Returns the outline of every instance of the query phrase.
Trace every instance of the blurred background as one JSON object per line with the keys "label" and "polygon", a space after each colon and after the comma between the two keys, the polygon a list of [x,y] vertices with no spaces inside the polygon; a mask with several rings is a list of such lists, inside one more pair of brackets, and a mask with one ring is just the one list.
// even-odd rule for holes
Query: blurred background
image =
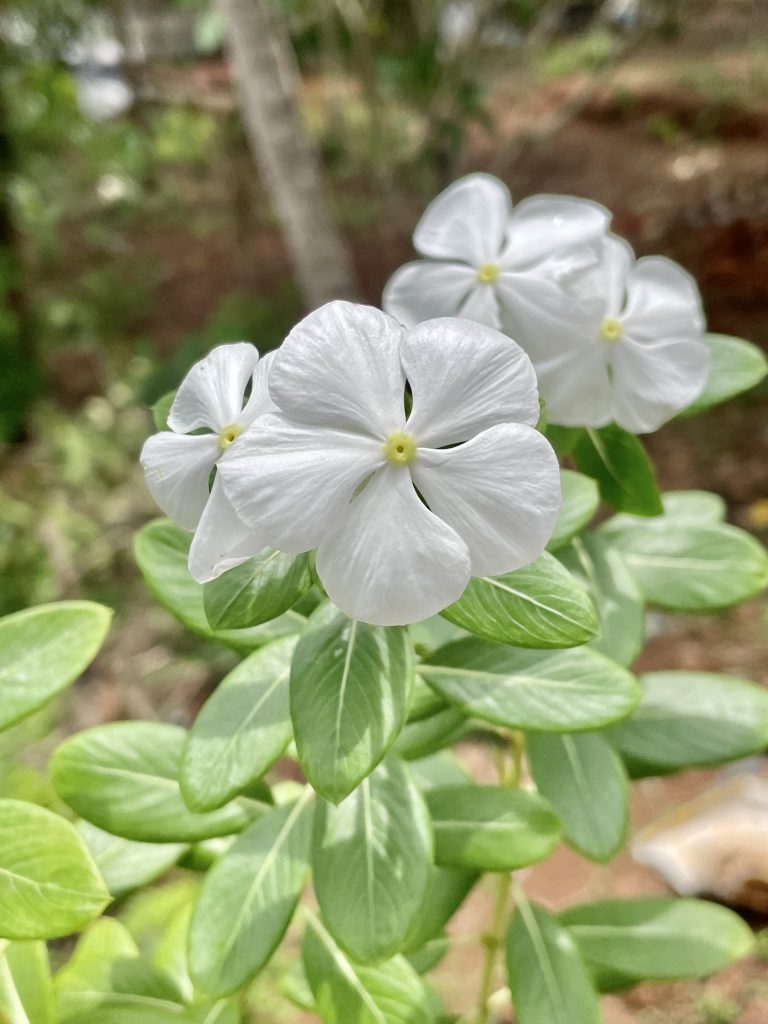
{"label": "blurred background", "polygon": [[[148,406],[177,383],[190,364],[218,342],[249,339],[263,351],[276,347],[304,310],[342,294],[378,304],[387,276],[412,255],[410,234],[424,206],[446,184],[470,170],[487,170],[505,180],[516,200],[535,192],[563,192],[594,198],[613,210],[615,227],[643,254],[661,252],[681,262],[700,282],[711,330],[735,334],[768,348],[768,2],[762,0],[77,0],[5,0],[0,21],[0,614],[59,597],[85,596],[116,608],[116,626],[95,668],[64,704],[3,736],[1,792],[50,799],[40,767],[63,733],[117,717],[161,718],[186,724],[234,657],[191,639],[149,597],[138,580],[130,548],[135,530],[156,512],[143,487],[136,456],[152,424]],[[768,388],[704,416],[672,423],[648,440],[664,488],[709,488],[725,495],[731,520],[768,540]],[[643,987],[611,1007],[616,1023],[767,1024],[768,947],[715,982]],[[711,669],[767,683],[765,604],[757,601],[716,621],[657,617],[641,668]],[[658,890],[658,885],[626,858],[606,872],[566,854],[532,883],[537,895],[556,906],[587,895]],[[644,820],[698,791],[710,778],[701,771],[637,794]],[[443,975],[461,1003],[460,978],[476,968],[474,951]],[[293,1011],[272,1010],[265,994],[259,1021],[297,1021]],[[481,893],[461,930],[484,912]],[[32,739],[40,741],[21,758],[14,753]]]}

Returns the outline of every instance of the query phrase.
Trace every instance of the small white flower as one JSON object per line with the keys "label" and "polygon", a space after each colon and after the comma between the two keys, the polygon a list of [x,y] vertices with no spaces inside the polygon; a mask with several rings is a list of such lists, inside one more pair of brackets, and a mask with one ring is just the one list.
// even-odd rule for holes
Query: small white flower
{"label": "small white flower", "polygon": [[[268,385],[278,411],[261,416],[218,468],[224,489],[239,517],[269,546],[292,553],[317,548],[317,571],[332,601],[349,616],[380,625],[407,624],[435,614],[460,596],[472,574],[493,575],[519,568],[539,557],[552,531],[560,501],[558,462],[549,444],[535,428],[539,413],[535,374],[526,353],[498,331],[463,319],[432,319],[410,331],[375,308],[334,301],[313,312],[293,330],[276,355]],[[406,381],[413,397],[410,412],[406,412]]]}
{"label": "small white flower", "polygon": [[524,347],[533,360],[550,423],[566,426],[601,426],[613,422],[633,433],[652,432],[698,397],[706,382],[711,358],[703,337],[704,317],[699,293],[694,279],[676,263],[661,257],[635,258],[631,246],[616,236],[607,237],[601,264],[577,284],[584,302],[571,325],[556,336],[549,335],[527,338]]}
{"label": "small white flower", "polygon": [[[151,436],[144,445],[140,459],[148,489],[159,507],[182,528],[195,532],[189,555],[190,573],[201,583],[253,556],[264,547],[234,513],[223,491],[219,474],[222,461],[237,447],[240,437],[256,418],[274,407],[270,399],[267,381],[272,353],[260,360],[257,348],[244,342],[219,346],[192,367],[178,389],[168,416],[169,430]],[[218,467],[212,487],[208,484],[214,467]],[[245,396],[249,382],[253,387],[247,402]],[[207,432],[191,434],[202,427]]]}
{"label": "small white flower", "polygon": [[383,308],[409,326],[435,316],[461,316],[498,328],[525,346],[528,337],[554,333],[572,321],[575,300],[564,287],[582,271],[598,263],[603,240],[610,224],[610,214],[600,204],[564,196],[539,195],[524,200],[513,208],[508,190],[497,178],[484,174],[472,174],[452,184],[429,205],[412,235],[415,249],[426,259],[407,264],[396,271],[384,289]]}

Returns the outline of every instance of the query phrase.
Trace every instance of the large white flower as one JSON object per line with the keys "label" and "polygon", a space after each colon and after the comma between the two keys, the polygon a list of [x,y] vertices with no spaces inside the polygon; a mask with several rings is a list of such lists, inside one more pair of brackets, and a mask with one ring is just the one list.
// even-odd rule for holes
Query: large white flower
{"label": "large white flower", "polygon": [[[234,513],[223,491],[218,469],[211,488],[209,484],[212,471],[237,447],[240,437],[256,418],[274,407],[269,396],[267,379],[272,353],[260,360],[257,348],[244,342],[219,346],[192,367],[178,389],[168,416],[169,430],[151,436],[144,445],[140,459],[148,489],[159,507],[182,528],[195,532],[189,555],[190,573],[201,583],[257,554],[264,546]],[[246,390],[250,383],[252,391],[246,402]]]}
{"label": "large white flower", "polygon": [[660,256],[636,259],[630,246],[616,235],[607,237],[601,264],[578,282],[578,292],[584,300],[582,315],[559,334],[527,337],[524,347],[534,362],[549,421],[564,426],[601,426],[613,422],[633,433],[652,432],[698,397],[707,381],[710,358],[704,339],[704,314],[695,280],[677,264]]}
{"label": "large white flower", "polygon": [[409,331],[394,319],[370,307],[334,301],[310,314],[293,330],[276,355],[268,385],[278,411],[260,417],[218,468],[224,489],[238,515],[271,547],[294,553],[317,548],[316,569],[332,601],[347,615],[380,625],[407,624],[435,614],[460,596],[472,574],[493,575],[516,569],[539,557],[551,533],[560,503],[558,463],[549,443],[535,428],[539,413],[535,374],[526,353],[498,331],[470,321],[435,318]]}
{"label": "large white flower", "polygon": [[610,214],[600,204],[564,196],[538,195],[522,201],[513,208],[508,190],[497,178],[484,174],[472,174],[451,185],[430,204],[415,230],[412,242],[424,259],[401,266],[387,283],[383,297],[383,308],[409,326],[435,316],[460,316],[499,328],[524,345],[529,337],[556,334],[579,314],[579,305],[565,288],[581,272],[598,263],[604,238],[610,223]]}

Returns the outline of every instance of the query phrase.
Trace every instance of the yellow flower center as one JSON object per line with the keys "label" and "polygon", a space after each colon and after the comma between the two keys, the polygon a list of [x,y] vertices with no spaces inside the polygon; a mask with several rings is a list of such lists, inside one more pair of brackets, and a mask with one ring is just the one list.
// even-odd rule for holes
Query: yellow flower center
{"label": "yellow flower center", "polygon": [[408,466],[414,461],[417,451],[417,445],[415,439],[409,435],[401,432],[397,432],[390,435],[384,444],[384,455],[389,463],[396,466]]}
{"label": "yellow flower center", "polygon": [[219,447],[223,452],[238,438],[244,429],[238,424],[230,424],[222,428],[219,433],[218,442]]}
{"label": "yellow flower center", "polygon": [[477,272],[477,280],[482,284],[491,284],[497,281],[500,273],[500,268],[495,264],[489,263],[481,266]]}
{"label": "yellow flower center", "polygon": [[600,330],[600,335],[603,340],[609,342],[615,342],[619,340],[624,332],[620,320],[610,317],[603,320]]}

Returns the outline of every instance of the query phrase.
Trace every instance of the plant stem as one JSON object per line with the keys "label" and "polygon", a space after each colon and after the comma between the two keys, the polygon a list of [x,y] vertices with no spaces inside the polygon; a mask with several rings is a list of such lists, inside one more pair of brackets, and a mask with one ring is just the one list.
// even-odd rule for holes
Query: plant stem
{"label": "plant stem", "polygon": [[[489,1003],[492,992],[493,976],[499,949],[503,947],[508,918],[508,908],[513,877],[511,871],[498,874],[496,881],[496,889],[490,926],[482,940],[485,947],[485,953],[475,1018],[475,1024],[489,1024],[490,1018]],[[517,730],[504,735],[507,742],[506,748],[495,747],[496,764],[500,785],[508,787],[516,787],[520,785],[523,763],[525,737]]]}

